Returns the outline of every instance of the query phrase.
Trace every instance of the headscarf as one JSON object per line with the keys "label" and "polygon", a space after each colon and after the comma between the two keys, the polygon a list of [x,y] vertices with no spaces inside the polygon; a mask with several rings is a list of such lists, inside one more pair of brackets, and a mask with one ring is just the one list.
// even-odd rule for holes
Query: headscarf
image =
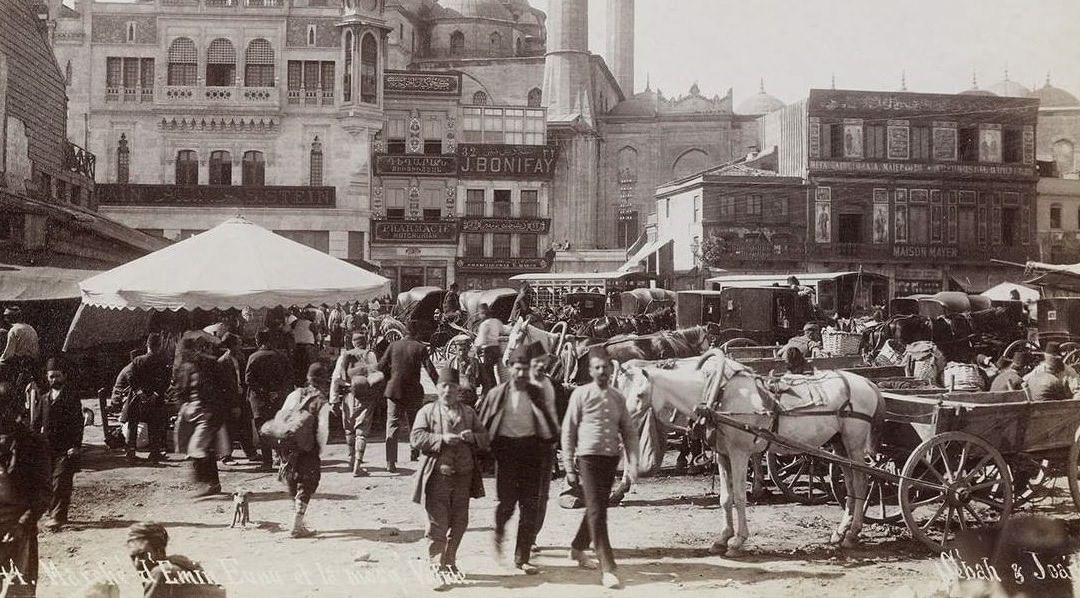
{"label": "headscarf", "polygon": [[38,337],[33,328],[28,325],[20,323],[15,323],[8,332],[6,344],[0,357],[0,362],[7,362],[19,357],[25,357],[33,359],[37,359],[39,352],[39,346]]}

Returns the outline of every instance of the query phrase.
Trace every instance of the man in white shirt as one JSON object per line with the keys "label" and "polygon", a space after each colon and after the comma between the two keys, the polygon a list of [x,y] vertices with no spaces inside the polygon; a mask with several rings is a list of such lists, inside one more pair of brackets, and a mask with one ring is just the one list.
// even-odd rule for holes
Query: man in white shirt
{"label": "man in white shirt", "polygon": [[500,339],[503,329],[503,324],[498,318],[491,316],[489,307],[486,303],[480,305],[478,309],[481,319],[474,344],[477,356],[481,364],[480,374],[482,390],[482,394],[485,395],[496,386],[495,368],[497,367],[501,352]]}

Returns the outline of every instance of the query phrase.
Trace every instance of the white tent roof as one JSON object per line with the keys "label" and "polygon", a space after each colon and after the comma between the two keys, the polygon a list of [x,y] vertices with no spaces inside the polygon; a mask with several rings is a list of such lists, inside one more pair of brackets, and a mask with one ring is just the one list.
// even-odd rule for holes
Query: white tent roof
{"label": "white tent roof", "polygon": [[100,273],[100,270],[90,270],[49,267],[30,267],[0,264],[0,301],[24,301],[78,299],[81,295],[78,283]]}
{"label": "white tent roof", "polygon": [[980,294],[993,300],[1009,300],[1011,297],[1011,291],[1015,289],[1019,293],[1021,301],[1028,302],[1037,301],[1040,297],[1040,292],[1036,289],[1020,284],[1009,282],[1002,282]]}
{"label": "white tent roof", "polygon": [[80,285],[84,303],[105,308],[176,309],[220,309],[250,307],[255,308],[369,300],[390,293],[388,279],[266,230],[241,217],[235,217],[212,229],[84,281]]}

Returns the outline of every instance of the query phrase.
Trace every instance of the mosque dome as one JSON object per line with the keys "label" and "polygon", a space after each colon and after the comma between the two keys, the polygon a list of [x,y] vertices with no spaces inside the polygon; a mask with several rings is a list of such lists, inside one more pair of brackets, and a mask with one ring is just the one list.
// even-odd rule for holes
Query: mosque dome
{"label": "mosque dome", "polygon": [[1009,79],[1008,69],[1006,70],[1004,80],[993,85],[987,89],[998,96],[1007,97],[1028,97],[1031,91],[1021,84]]}
{"label": "mosque dome", "polygon": [[514,15],[501,0],[439,0],[438,6],[443,10],[436,12],[437,16],[444,17],[482,18],[509,21],[515,21]]}
{"label": "mosque dome", "polygon": [[658,94],[649,88],[644,91],[640,92],[617,104],[609,110],[608,114],[612,116],[627,117],[652,117],[658,114],[658,109],[659,99]]}
{"label": "mosque dome", "polygon": [[785,107],[785,103],[773,96],[766,93],[762,82],[758,93],[740,103],[735,113],[747,115],[765,115]]}
{"label": "mosque dome", "polygon": [[1030,97],[1040,99],[1040,108],[1074,107],[1080,105],[1080,100],[1070,93],[1062,89],[1052,86],[1048,78],[1044,87],[1031,92]]}
{"label": "mosque dome", "polygon": [[979,88],[975,73],[973,71],[972,78],[972,87],[959,93],[960,95],[983,96],[995,96],[996,94],[988,90],[982,89]]}

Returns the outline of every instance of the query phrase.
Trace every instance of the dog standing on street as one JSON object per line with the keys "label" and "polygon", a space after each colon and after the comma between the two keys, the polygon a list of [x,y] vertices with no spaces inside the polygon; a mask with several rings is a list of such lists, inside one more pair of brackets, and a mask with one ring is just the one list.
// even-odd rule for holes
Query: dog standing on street
{"label": "dog standing on street", "polygon": [[243,529],[250,522],[249,511],[249,492],[246,490],[238,490],[233,493],[234,513],[232,523],[229,527],[236,527],[238,523]]}

